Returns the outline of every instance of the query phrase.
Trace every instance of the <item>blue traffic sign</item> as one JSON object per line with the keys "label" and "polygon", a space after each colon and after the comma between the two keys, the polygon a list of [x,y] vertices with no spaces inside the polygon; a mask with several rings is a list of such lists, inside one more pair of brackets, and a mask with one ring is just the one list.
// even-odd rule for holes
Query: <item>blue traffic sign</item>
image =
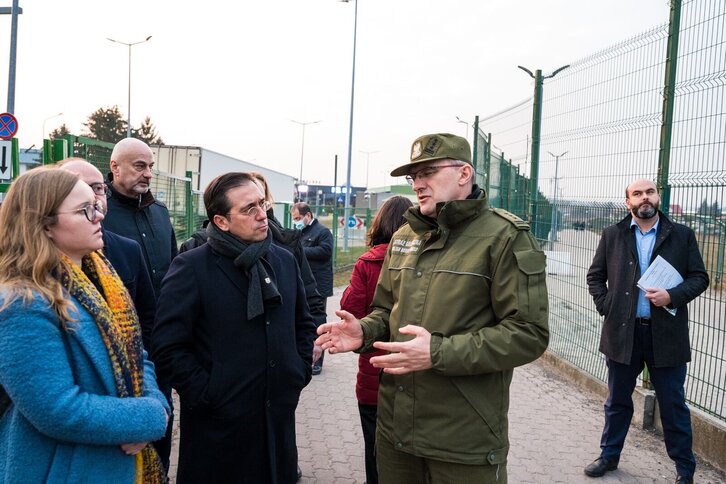
{"label": "blue traffic sign", "polygon": [[347,222],[348,227],[351,228],[355,228],[357,222],[356,217],[352,216],[349,216]]}
{"label": "blue traffic sign", "polygon": [[2,113],[0,116],[0,138],[6,140],[10,139],[14,137],[18,130],[18,124],[17,120],[13,114],[9,113]]}

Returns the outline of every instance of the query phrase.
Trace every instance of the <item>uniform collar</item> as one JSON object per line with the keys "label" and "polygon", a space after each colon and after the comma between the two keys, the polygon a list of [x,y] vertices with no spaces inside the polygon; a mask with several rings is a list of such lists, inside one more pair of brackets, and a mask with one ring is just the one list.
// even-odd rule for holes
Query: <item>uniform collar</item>
{"label": "uniform collar", "polygon": [[449,230],[478,215],[479,213],[488,208],[488,200],[485,191],[474,184],[471,195],[467,199],[461,200],[454,200],[437,204],[438,215],[436,219],[426,216],[421,213],[419,208],[412,208],[407,211],[404,216],[413,230],[418,234],[434,230]]}

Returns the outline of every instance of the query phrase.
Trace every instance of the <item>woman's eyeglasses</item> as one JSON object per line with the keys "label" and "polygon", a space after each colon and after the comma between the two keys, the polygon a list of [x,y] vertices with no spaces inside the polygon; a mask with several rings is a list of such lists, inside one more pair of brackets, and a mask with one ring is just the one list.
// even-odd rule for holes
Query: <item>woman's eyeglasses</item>
{"label": "woman's eyeglasses", "polygon": [[89,222],[95,222],[98,217],[98,213],[104,214],[105,212],[104,208],[100,201],[97,201],[91,204],[88,204],[81,208],[76,210],[64,212],[57,212],[57,214],[80,213],[82,211]]}

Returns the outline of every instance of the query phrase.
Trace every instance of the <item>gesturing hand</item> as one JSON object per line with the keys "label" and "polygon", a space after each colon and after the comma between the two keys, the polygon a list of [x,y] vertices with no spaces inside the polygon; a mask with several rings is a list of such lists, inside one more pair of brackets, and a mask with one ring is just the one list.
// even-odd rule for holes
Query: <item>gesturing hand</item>
{"label": "gesturing hand", "polygon": [[358,349],[363,345],[363,332],[360,323],[352,314],[342,310],[336,311],[336,313],[341,319],[340,321],[325,323],[318,327],[317,332],[319,336],[316,340],[314,344],[321,346],[323,350],[328,350],[330,354],[345,352]]}
{"label": "gesturing hand", "polygon": [[415,371],[425,370],[432,367],[430,348],[431,335],[427,330],[422,327],[413,325],[405,325],[398,330],[402,334],[416,335],[412,340],[404,342],[376,342],[372,345],[378,349],[389,351],[390,354],[371,358],[370,363],[377,368],[383,368],[384,372],[394,374],[403,374]]}

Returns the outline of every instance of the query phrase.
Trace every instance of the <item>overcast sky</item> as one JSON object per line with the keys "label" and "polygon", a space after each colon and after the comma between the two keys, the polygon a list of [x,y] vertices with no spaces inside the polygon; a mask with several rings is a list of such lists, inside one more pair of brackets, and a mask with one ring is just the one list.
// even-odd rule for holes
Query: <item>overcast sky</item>
{"label": "overcast sky", "polygon": [[[167,144],[200,146],[298,177],[300,167],[302,127],[290,121],[323,121],[306,127],[303,180],[333,184],[334,155],[339,157],[339,184],[344,184],[347,159],[355,4],[331,0],[240,0],[236,1],[136,0],[113,2],[94,0],[20,0],[24,12],[19,19],[15,113],[19,121],[20,146],[40,145],[44,119],[46,133],[65,122],[74,134],[81,134],[83,120],[98,107],[116,105],[127,114],[128,48],[105,39],[134,42],[152,35],[151,41],[132,48],[132,125],[137,127],[148,114]],[[456,121],[456,116],[471,123],[476,115],[487,116],[532,95],[532,80],[516,67],[540,68],[546,73],[668,20],[668,0],[359,0],[352,181],[355,186],[366,184],[366,151],[378,151],[370,156],[369,186],[390,184],[389,170],[407,161],[410,144],[416,136],[434,131],[467,135],[467,126]],[[1,16],[0,21],[0,74],[7,77],[11,16]],[[6,83],[2,81],[0,104],[7,99]]]}

